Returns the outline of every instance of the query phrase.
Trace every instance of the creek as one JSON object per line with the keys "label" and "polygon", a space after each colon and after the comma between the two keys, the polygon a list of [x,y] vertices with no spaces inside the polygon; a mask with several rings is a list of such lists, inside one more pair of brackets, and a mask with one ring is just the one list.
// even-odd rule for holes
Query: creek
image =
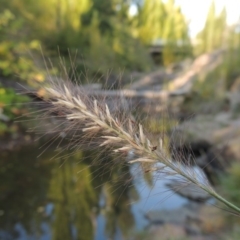
{"label": "creek", "polygon": [[[4,151],[0,153],[0,239],[9,240],[67,240],[81,239],[86,240],[128,239],[134,233],[143,231],[149,224],[144,215],[149,211],[178,208],[187,203],[187,200],[173,193],[165,185],[168,180],[160,177],[156,174],[143,174],[138,165],[131,165],[117,163],[105,153],[80,150],[74,154],[60,148],[57,153],[53,148],[43,152],[38,143],[33,146],[25,147],[17,151]],[[59,158],[58,152],[64,157]]]}

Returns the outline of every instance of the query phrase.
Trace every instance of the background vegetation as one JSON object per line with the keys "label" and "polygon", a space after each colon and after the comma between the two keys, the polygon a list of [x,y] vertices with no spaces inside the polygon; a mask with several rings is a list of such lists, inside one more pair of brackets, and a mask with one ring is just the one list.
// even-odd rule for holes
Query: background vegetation
{"label": "background vegetation", "polygon": [[[65,59],[66,66],[70,66],[69,55],[74,57],[77,51],[77,56],[74,60],[76,75],[82,75],[81,81],[93,79],[99,79],[110,71],[110,79],[115,79],[118,74],[124,72],[125,76],[132,71],[145,72],[151,70],[155,67],[148,50],[151,45],[158,41],[164,41],[165,45],[162,62],[167,65],[191,55],[191,46],[188,34],[188,26],[180,8],[175,5],[174,1],[155,1],[147,0],[141,3],[136,3],[138,10],[135,15],[130,15],[130,8],[133,2],[128,0],[83,0],[79,1],[51,0],[42,0],[37,2],[25,0],[0,0],[1,7],[0,16],[0,78],[2,83],[9,82],[3,86],[0,97],[2,120],[6,116],[12,120],[13,115],[9,114],[9,104],[22,102],[20,96],[10,101],[5,99],[11,98],[14,90],[3,90],[7,86],[15,86],[14,82],[22,82],[30,86],[34,86],[46,78],[46,67],[42,58],[50,58],[54,65],[59,61],[59,55]],[[183,46],[187,49],[180,56],[174,54],[175,49]],[[6,129],[7,123],[3,121],[1,130]],[[53,73],[57,74],[57,69],[54,69]]]}
{"label": "background vegetation", "polygon": [[[82,76],[77,80],[82,82],[101,81],[105,83],[107,76],[113,83],[121,73],[125,82],[130,82],[132,73],[148,73],[157,69],[167,68],[188,58],[193,59],[204,53],[210,53],[220,49],[224,51],[224,58],[221,64],[212,71],[202,74],[194,83],[193,89],[194,95],[185,100],[183,109],[191,112],[202,111],[210,101],[216,111],[225,108],[226,93],[232,88],[240,74],[240,32],[239,25],[227,26],[227,14],[224,8],[218,15],[213,1],[210,8],[203,28],[194,40],[190,38],[187,20],[178,5],[172,0],[70,0],[43,0],[39,1],[21,0],[0,0],[0,136],[3,140],[7,135],[14,138],[24,127],[13,121],[17,117],[27,112],[26,104],[30,99],[23,95],[19,95],[15,90],[19,84],[32,88],[36,87],[38,83],[44,82],[49,75],[61,75],[61,68],[56,66],[59,61],[59,55],[63,59],[67,69],[74,61],[74,68],[76,76]],[[234,202],[239,203],[239,198],[235,193],[239,187],[239,166],[230,170],[230,176],[223,180],[223,188],[231,190],[228,194]],[[149,52],[152,47],[161,50],[160,60],[156,60]],[[158,128],[158,121],[149,123],[149,129],[158,132],[163,130]],[[53,189],[58,190],[55,186],[58,181],[53,180],[51,184]],[[133,5],[137,7],[134,15],[130,10]],[[93,199],[92,194],[86,185],[86,191],[89,191],[89,198]],[[239,113],[240,105],[234,110]],[[52,64],[48,62],[47,58],[51,59]],[[47,65],[49,71],[45,70]]]}

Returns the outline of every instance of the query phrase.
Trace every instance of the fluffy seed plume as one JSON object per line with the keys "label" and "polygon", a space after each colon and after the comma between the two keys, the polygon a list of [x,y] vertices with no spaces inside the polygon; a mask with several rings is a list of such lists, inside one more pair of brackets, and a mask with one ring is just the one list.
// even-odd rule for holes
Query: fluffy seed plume
{"label": "fluffy seed plume", "polygon": [[[187,181],[194,184],[222,202],[222,203],[240,213],[240,209],[217,194],[207,181],[199,181],[193,172],[188,171],[177,162],[172,161],[168,156],[164,148],[163,139],[159,139],[157,144],[153,144],[146,135],[142,125],[140,124],[136,124],[127,113],[120,116],[110,108],[106,98],[99,99],[85,89],[79,86],[76,86],[69,82],[61,82],[57,83],[50,83],[45,89],[48,95],[46,99],[50,104],[49,113],[61,112],[67,120],[67,124],[60,126],[67,131],[73,130],[79,134],[74,133],[72,137],[73,147],[78,148],[79,138],[88,139],[89,143],[98,141],[97,146],[109,148],[114,154],[123,153],[134,152],[134,157],[127,163],[131,164],[135,163],[148,164],[153,164],[152,169],[156,169],[156,171],[162,171],[169,175],[179,175]],[[160,168],[156,165],[159,163],[163,166]],[[73,139],[75,135],[78,139]]]}

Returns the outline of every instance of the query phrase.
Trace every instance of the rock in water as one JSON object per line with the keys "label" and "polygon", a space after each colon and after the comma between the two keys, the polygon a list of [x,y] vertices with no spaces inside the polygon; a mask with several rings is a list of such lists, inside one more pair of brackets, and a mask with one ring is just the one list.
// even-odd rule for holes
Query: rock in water
{"label": "rock in water", "polygon": [[183,197],[187,198],[190,200],[198,202],[204,202],[211,198],[211,196],[206,192],[192,183],[188,183],[175,180],[170,181],[172,182],[166,184],[166,186],[176,193]]}

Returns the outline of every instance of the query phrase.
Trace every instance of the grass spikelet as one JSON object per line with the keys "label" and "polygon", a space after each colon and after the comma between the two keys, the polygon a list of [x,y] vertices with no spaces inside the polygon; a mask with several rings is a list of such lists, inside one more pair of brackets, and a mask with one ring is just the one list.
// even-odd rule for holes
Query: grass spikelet
{"label": "grass spikelet", "polygon": [[122,138],[118,137],[108,136],[104,136],[101,138],[105,138],[110,140],[114,142],[118,142],[122,141]]}
{"label": "grass spikelet", "polygon": [[144,158],[139,158],[129,161],[129,163],[134,163],[138,162],[145,163],[155,163],[158,161],[156,160]]}
{"label": "grass spikelet", "polygon": [[128,146],[126,146],[112,150],[117,153],[120,152],[124,152],[132,150],[132,146],[130,145]]}
{"label": "grass spikelet", "polygon": [[69,120],[77,119],[80,120],[81,118],[82,121],[86,119],[86,116],[79,114],[74,113],[72,114],[67,115],[66,119],[67,118]]}
{"label": "grass spikelet", "polygon": [[145,142],[145,137],[143,132],[143,128],[141,124],[139,124],[139,132],[141,143],[144,144]]}
{"label": "grass spikelet", "polygon": [[163,148],[163,142],[162,138],[159,138],[159,149],[162,150]]}
{"label": "grass spikelet", "polygon": [[46,87],[47,92],[51,94],[52,98],[53,96],[58,99],[59,98],[60,100],[61,96],[55,89]]}
{"label": "grass spikelet", "polygon": [[98,105],[97,106],[97,101],[95,98],[93,102],[94,102],[94,111],[97,116],[99,116]]}
{"label": "grass spikelet", "polygon": [[133,133],[133,131],[132,120],[130,119],[128,119],[128,126],[129,132],[132,136]]}
{"label": "grass spikelet", "polygon": [[75,107],[75,105],[71,102],[64,100],[58,100],[55,102],[52,103],[57,106],[61,106],[65,105],[67,109],[68,108],[71,109]]}
{"label": "grass spikelet", "polygon": [[66,95],[67,98],[70,99],[71,99],[71,95],[70,92],[66,86],[67,85],[63,85]]}
{"label": "grass spikelet", "polygon": [[106,113],[107,119],[111,125],[112,119],[107,103],[105,106],[106,106]]}
{"label": "grass spikelet", "polygon": [[87,109],[86,106],[79,97],[74,97],[72,98],[79,107],[83,109],[81,110],[86,110]]}
{"label": "grass spikelet", "polygon": [[98,126],[92,126],[94,127],[83,128],[82,131],[85,132],[90,131],[88,132],[93,131],[99,131],[101,128]]}

